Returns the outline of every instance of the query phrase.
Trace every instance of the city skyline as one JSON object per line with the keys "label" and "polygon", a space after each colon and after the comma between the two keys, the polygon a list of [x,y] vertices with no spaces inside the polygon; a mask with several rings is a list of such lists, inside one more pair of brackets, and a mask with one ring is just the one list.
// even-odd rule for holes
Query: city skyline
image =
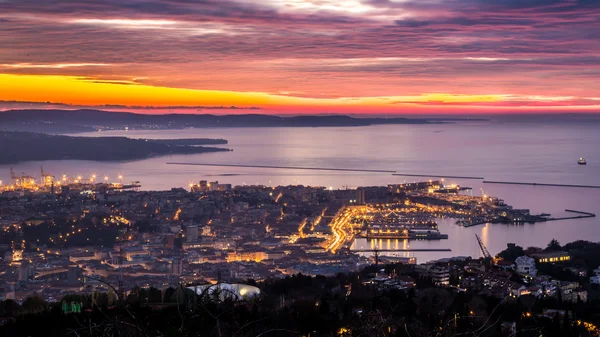
{"label": "city skyline", "polygon": [[151,112],[194,112],[208,108],[216,113],[251,113],[257,108],[262,113],[385,113],[412,114],[538,112],[600,112],[600,94],[594,81],[600,71],[598,14],[600,6],[596,1],[568,1],[542,0],[489,2],[482,0],[458,1],[432,1],[353,0],[340,7],[338,2],[323,0],[270,0],[259,3],[242,0],[217,2],[153,1],[125,3],[114,1],[10,1],[0,1],[0,109],[28,107],[92,107]]}

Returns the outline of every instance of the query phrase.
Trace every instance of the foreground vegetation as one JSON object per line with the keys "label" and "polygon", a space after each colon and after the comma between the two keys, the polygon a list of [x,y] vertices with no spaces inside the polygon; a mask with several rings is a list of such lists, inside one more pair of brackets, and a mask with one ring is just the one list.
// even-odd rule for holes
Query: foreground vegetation
{"label": "foreground vegetation", "polygon": [[[591,322],[600,320],[600,302],[596,299],[587,302],[565,303],[555,298],[536,299],[529,296],[501,299],[481,296],[451,288],[437,288],[428,279],[417,279],[417,287],[409,290],[386,290],[364,281],[373,277],[382,267],[371,266],[358,273],[342,274],[333,277],[293,275],[284,279],[268,280],[255,285],[261,288],[261,296],[238,301],[218,292],[197,295],[182,286],[161,291],[156,289],[136,289],[127,296],[118,297],[114,292],[86,295],[71,295],[64,298],[62,303],[82,303],[83,312],[65,314],[60,303],[45,303],[39,298],[30,298],[20,305],[9,299],[0,304],[0,317],[5,317],[0,336],[220,336],[387,336],[410,337],[439,336],[501,336],[532,337],[595,336],[581,321]],[[388,275],[416,275],[411,267],[400,265],[389,265],[384,267]],[[559,309],[549,315],[547,309]]]}

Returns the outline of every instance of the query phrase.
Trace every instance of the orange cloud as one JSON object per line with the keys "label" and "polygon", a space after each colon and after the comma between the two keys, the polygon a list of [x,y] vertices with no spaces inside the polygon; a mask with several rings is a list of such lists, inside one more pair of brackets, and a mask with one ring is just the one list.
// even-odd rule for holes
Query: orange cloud
{"label": "orange cloud", "polygon": [[585,110],[600,108],[600,98],[590,97],[585,98],[566,96],[539,96],[496,94],[475,94],[425,93],[417,95],[369,97],[350,97],[328,98],[295,97],[291,95],[280,95],[258,92],[245,92],[210,90],[202,90],[153,86],[138,83],[133,80],[106,80],[73,76],[0,74],[0,92],[4,101],[41,102],[53,102],[81,106],[97,106],[116,105],[120,106],[179,107],[183,110],[187,107],[214,106],[258,107],[268,111],[286,112],[291,111],[316,113],[321,112],[373,112],[432,111],[441,112],[469,108],[490,109],[527,107],[531,109],[578,108]]}

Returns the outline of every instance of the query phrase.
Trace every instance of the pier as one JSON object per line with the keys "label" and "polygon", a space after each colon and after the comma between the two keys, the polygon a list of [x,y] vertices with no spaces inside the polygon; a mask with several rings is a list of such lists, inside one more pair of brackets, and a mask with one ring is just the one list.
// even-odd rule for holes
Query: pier
{"label": "pier", "polygon": [[416,174],[398,173],[394,173],[391,175],[396,176],[419,177],[435,177],[453,179],[477,180],[483,180],[484,178],[483,177],[463,176],[444,175],[440,175],[430,174],[429,175],[423,174]]}
{"label": "pier", "polygon": [[484,180],[483,183],[486,184],[495,184],[518,185],[540,186],[555,187],[560,187],[583,188],[589,188],[600,189],[600,186],[590,185],[583,185],[561,184],[540,183],[530,182],[514,182],[496,181],[492,181]]}
{"label": "pier", "polygon": [[[534,216],[530,219],[519,221],[507,222],[511,224],[518,224],[529,223],[533,224],[539,222],[559,221],[564,220],[572,220],[577,219],[592,218],[597,216],[593,213],[568,209],[564,211],[566,212],[575,214],[573,216],[569,216],[554,218],[550,218],[542,216]],[[496,219],[484,219],[479,221],[461,223],[460,226],[465,227],[471,227],[481,225],[488,223],[494,224],[499,223],[507,223]]]}
{"label": "pier", "polygon": [[428,249],[425,248],[421,249],[417,248],[413,249],[408,248],[410,249],[365,249],[349,250],[352,252],[364,253],[373,252],[449,252],[452,250],[448,248]]}

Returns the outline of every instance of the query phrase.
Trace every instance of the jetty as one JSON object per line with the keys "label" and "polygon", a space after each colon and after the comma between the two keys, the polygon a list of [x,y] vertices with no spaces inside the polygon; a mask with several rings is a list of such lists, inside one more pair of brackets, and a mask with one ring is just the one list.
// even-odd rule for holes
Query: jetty
{"label": "jetty", "polygon": [[419,177],[433,177],[442,178],[455,179],[476,180],[481,180],[485,179],[483,177],[465,176],[442,175],[432,174],[419,174],[399,173],[394,173],[391,175],[396,176]]}
{"label": "jetty", "polygon": [[572,220],[577,219],[592,218],[597,216],[593,213],[568,209],[564,210],[566,212],[575,214],[572,216],[558,217],[550,218],[548,214],[537,215],[533,215],[526,219],[521,220],[517,221],[510,221],[508,222],[497,219],[478,219],[471,222],[458,220],[456,224],[465,227],[469,227],[481,225],[488,223],[493,224],[501,223],[508,224],[518,224],[529,223],[533,224],[539,222],[559,221],[564,220]]}
{"label": "jetty", "polygon": [[371,252],[449,252],[452,250],[448,248],[428,249],[421,249],[417,248],[413,249],[408,248],[410,249],[359,249],[351,250],[351,252],[364,252],[362,253]]}
{"label": "jetty", "polygon": [[585,185],[563,184],[555,184],[547,183],[525,182],[514,182],[498,181],[494,181],[484,180],[483,183],[486,184],[495,184],[518,185],[540,186],[555,187],[560,187],[583,188],[589,188],[600,189],[600,186],[590,185]]}
{"label": "jetty", "polygon": [[549,218],[545,220],[547,221],[551,221],[568,220],[575,219],[592,218],[597,216],[593,213],[586,212],[567,209],[564,211],[575,214],[577,215],[564,217],[556,218]]}

